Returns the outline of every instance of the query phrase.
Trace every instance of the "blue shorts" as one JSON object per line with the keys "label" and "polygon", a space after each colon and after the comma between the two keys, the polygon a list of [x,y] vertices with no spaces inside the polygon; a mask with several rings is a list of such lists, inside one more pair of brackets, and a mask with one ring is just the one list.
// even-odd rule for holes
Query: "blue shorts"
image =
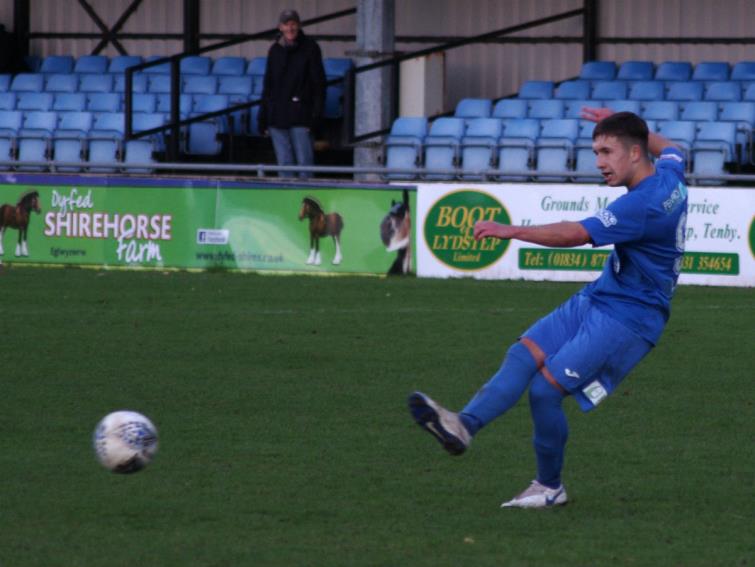
{"label": "blue shorts", "polygon": [[652,348],[652,344],[594,306],[587,295],[577,294],[529,328],[523,336],[536,343],[545,354],[545,366],[565,391],[574,396],[583,411],[590,411],[611,393],[631,370]]}

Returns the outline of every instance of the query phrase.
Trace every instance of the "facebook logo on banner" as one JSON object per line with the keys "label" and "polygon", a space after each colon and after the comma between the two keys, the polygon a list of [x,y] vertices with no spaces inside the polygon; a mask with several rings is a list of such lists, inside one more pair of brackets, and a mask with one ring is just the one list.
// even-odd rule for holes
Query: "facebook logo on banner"
{"label": "facebook logo on banner", "polygon": [[197,230],[197,244],[210,245],[223,245],[228,244],[229,238],[229,230],[225,229],[203,229],[201,228]]}

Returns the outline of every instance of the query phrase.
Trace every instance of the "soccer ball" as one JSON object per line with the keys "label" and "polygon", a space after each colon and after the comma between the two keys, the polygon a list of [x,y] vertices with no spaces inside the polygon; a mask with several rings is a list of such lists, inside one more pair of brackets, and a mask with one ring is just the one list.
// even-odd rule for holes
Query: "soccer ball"
{"label": "soccer ball", "polygon": [[157,429],[147,417],[134,411],[122,410],[113,412],[107,415],[100,421],[95,429],[93,437],[93,446],[98,461],[107,469],[116,473],[132,473],[140,470],[150,463],[158,449],[158,436]]}

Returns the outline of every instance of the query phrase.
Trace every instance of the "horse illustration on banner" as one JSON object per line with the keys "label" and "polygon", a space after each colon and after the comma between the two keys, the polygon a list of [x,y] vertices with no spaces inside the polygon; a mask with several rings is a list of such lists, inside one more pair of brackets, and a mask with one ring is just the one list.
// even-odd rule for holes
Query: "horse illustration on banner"
{"label": "horse illustration on banner", "polygon": [[398,274],[408,274],[411,270],[411,217],[410,213],[408,191],[404,190],[403,202],[392,200],[389,212],[383,219],[380,225],[380,233],[381,239],[388,252],[397,252],[396,258],[387,273],[391,275]]}
{"label": "horse illustration on banner", "polygon": [[4,204],[0,207],[0,256],[4,255],[3,242],[3,237],[5,231],[8,227],[18,229],[18,240],[15,252],[15,256],[20,257],[29,255],[27,243],[27,233],[32,210],[38,214],[41,212],[39,201],[39,192],[35,190],[23,193],[20,197],[16,205]]}
{"label": "horse illustration on banner", "polygon": [[320,265],[322,261],[319,246],[321,237],[331,236],[335,244],[335,254],[331,264],[338,265],[342,262],[342,257],[340,245],[340,235],[344,225],[343,218],[336,212],[325,213],[320,203],[312,197],[305,197],[302,201],[298,218],[301,222],[304,218],[309,218],[310,251],[306,263],[310,265]]}

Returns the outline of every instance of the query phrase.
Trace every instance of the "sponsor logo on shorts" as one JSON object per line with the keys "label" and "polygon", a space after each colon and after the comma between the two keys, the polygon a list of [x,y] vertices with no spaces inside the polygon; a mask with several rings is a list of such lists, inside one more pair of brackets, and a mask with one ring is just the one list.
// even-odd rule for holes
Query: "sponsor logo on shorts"
{"label": "sponsor logo on shorts", "polygon": [[604,399],[607,397],[608,393],[599,381],[595,380],[586,386],[582,391],[584,394],[593,405],[596,406]]}
{"label": "sponsor logo on shorts", "polygon": [[210,245],[223,245],[228,244],[229,238],[229,230],[225,229],[217,229],[199,228],[197,231],[197,244]]}
{"label": "sponsor logo on shorts", "polygon": [[598,211],[595,215],[601,222],[605,226],[603,227],[609,228],[619,223],[615,215],[608,209],[605,208]]}

